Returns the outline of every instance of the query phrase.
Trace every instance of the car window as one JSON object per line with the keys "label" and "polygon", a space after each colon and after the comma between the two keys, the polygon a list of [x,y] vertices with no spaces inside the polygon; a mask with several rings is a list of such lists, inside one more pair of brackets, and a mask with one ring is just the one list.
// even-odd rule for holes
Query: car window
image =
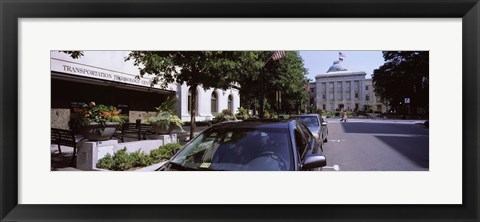
{"label": "car window", "polygon": [[310,134],[310,130],[306,127],[305,126],[305,125],[300,124],[298,125],[302,131],[302,133],[308,142],[309,141],[312,139],[311,137],[313,136]]}
{"label": "car window", "polygon": [[303,157],[306,153],[306,149],[308,144],[308,140],[302,132],[298,125],[297,126],[294,131],[295,137],[295,143],[299,154]]}
{"label": "car window", "polygon": [[298,119],[302,121],[307,127],[318,127],[320,123],[319,122],[317,117],[315,116],[299,116]]}
{"label": "car window", "polygon": [[291,144],[289,140],[288,129],[276,128],[269,129],[243,128],[213,128],[202,133],[184,148],[179,153],[171,162],[191,170],[247,170],[251,171],[260,170],[291,170],[293,161]]}

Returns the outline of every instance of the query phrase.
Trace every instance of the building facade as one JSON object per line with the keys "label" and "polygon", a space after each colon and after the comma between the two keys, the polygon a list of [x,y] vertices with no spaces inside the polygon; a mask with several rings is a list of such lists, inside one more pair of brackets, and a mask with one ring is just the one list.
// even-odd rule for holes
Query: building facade
{"label": "building facade", "polygon": [[[147,75],[138,79],[139,73],[138,67],[134,65],[132,61],[124,61],[130,51],[84,51],[84,56],[74,60],[67,54],[57,51],[51,51],[50,55],[51,69],[51,127],[68,129],[68,122],[73,108],[94,101],[98,104],[112,105],[122,110],[122,114],[127,115],[130,123],[140,119],[143,123],[148,117],[156,114],[155,109],[168,98],[175,97],[177,101],[176,108],[177,115],[184,121],[190,121],[189,87],[184,84],[171,83],[164,89],[158,84],[151,87],[152,76]],[[225,109],[229,109],[235,112],[241,103],[238,89],[221,90],[217,89],[205,89],[197,87],[196,121],[211,120],[218,113]]]}
{"label": "building facade", "polygon": [[318,109],[329,111],[339,111],[343,110],[352,111],[357,111],[362,110],[365,105],[369,105],[373,112],[386,112],[386,107],[379,98],[376,97],[374,91],[371,79],[365,79],[366,73],[362,71],[350,71],[342,66],[340,61],[335,61],[333,65],[329,68],[327,72],[320,74],[315,77],[315,82],[312,82],[310,86],[310,103]]}

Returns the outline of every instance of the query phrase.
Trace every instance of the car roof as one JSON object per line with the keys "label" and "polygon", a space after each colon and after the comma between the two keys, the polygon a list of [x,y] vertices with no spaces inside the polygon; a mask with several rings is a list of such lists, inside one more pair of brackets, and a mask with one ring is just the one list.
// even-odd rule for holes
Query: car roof
{"label": "car roof", "polygon": [[290,123],[294,122],[296,120],[288,119],[248,119],[250,120],[236,121],[228,121],[219,123],[212,126],[212,128],[289,128]]}
{"label": "car roof", "polygon": [[318,114],[300,114],[298,115],[293,115],[290,117],[295,117],[310,116],[314,116],[318,117],[320,115]]}

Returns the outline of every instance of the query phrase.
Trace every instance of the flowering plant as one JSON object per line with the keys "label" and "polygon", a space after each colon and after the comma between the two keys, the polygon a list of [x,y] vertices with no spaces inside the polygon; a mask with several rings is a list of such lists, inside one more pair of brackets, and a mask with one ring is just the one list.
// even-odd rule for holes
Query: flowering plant
{"label": "flowering plant", "polygon": [[95,102],[90,102],[87,106],[87,104],[81,107],[74,108],[73,113],[71,116],[71,124],[72,128],[78,128],[82,126],[86,126],[92,123],[97,123],[104,127],[105,127],[107,122],[114,122],[123,123],[124,121],[123,117],[120,114],[121,110],[117,110],[115,107],[111,106],[100,105],[96,105]]}

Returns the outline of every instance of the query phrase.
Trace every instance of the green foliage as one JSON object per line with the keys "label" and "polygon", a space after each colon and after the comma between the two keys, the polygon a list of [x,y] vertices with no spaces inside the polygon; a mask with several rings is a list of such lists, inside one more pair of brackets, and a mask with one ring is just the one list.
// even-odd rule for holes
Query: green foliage
{"label": "green foliage", "polygon": [[105,169],[112,169],[114,164],[113,157],[110,153],[107,153],[104,157],[99,160],[97,164],[97,167]]}
{"label": "green foliage", "polygon": [[264,118],[270,118],[273,116],[267,111],[265,111],[264,114]]}
{"label": "green foliage", "polygon": [[261,102],[262,92],[265,92],[266,100],[264,104],[266,110],[270,109],[267,104],[272,104],[271,107],[276,106],[276,91],[280,91],[281,95],[282,107],[286,108],[292,101],[303,100],[308,99],[308,94],[304,89],[304,79],[307,71],[304,67],[303,61],[298,52],[291,51],[287,51],[285,57],[275,61],[270,60],[262,67],[264,62],[267,61],[274,52],[270,51],[258,51],[253,53],[255,53],[258,61],[262,61],[263,62],[261,67],[249,68],[250,71],[238,75],[237,81],[240,86],[240,92],[242,100],[240,104],[244,107],[252,109],[257,109],[261,108],[262,104]]}
{"label": "green foliage", "polygon": [[130,153],[130,155],[133,160],[133,167],[144,167],[150,165],[154,163],[153,159],[147,154],[144,154],[146,153],[140,151],[140,149],[132,153]]}
{"label": "green foliage", "polygon": [[223,122],[224,121],[228,121],[237,120],[236,116],[232,113],[232,111],[228,109],[223,109],[222,112],[216,115],[212,122],[215,123]]}
{"label": "green foliage", "polygon": [[372,113],[373,112],[372,107],[371,105],[365,105],[362,107],[362,111],[366,113]]}
{"label": "green foliage", "polygon": [[237,118],[240,119],[244,120],[249,118],[249,115],[248,110],[242,107],[239,107],[237,111],[238,113],[236,115]]}
{"label": "green foliage", "polygon": [[178,143],[171,143],[173,144],[168,144],[158,147],[160,148],[155,149],[150,152],[150,156],[155,162],[159,162],[170,159],[175,153],[175,152],[181,148],[182,148],[182,145]]}
{"label": "green foliage", "polygon": [[118,150],[113,156],[113,164],[111,168],[113,170],[119,171],[123,171],[128,169],[134,166],[134,158],[128,153],[127,152],[125,147],[124,149]]}
{"label": "green foliage", "polygon": [[383,54],[385,61],[384,65],[375,70],[372,76],[372,81],[374,85],[376,95],[382,98],[392,109],[405,112],[404,98],[411,98],[410,104],[412,113],[417,113],[417,109],[420,108],[428,113],[429,95],[429,51],[384,51]]}
{"label": "green foliage", "polygon": [[325,112],[322,110],[317,108],[318,109],[314,110],[313,114],[314,113],[321,115],[324,115]]}
{"label": "green foliage", "polygon": [[129,169],[133,167],[144,167],[170,159],[174,155],[176,151],[182,147],[182,145],[178,143],[171,143],[173,144],[168,144],[158,147],[157,149],[151,150],[149,154],[145,154],[145,153],[139,150],[131,153],[128,153],[126,148],[120,150],[116,152],[113,156],[109,154],[99,160],[96,167],[117,171],[124,171]]}
{"label": "green foliage", "polygon": [[156,125],[156,126],[168,128],[171,124],[175,124],[178,127],[183,131],[182,127],[184,123],[183,122],[178,116],[168,111],[165,111],[159,110],[156,116],[152,116],[148,118],[147,118],[146,122],[149,124]]}
{"label": "green foliage", "polygon": [[125,118],[121,115],[119,110],[112,106],[98,105],[97,106],[94,102],[90,102],[87,106],[87,104],[81,107],[74,108],[71,118],[70,122],[71,128],[76,128],[88,125],[92,123],[97,123],[104,127],[107,122],[116,122],[123,123]]}
{"label": "green foliage", "polygon": [[60,51],[69,55],[74,59],[77,59],[83,56],[84,55],[83,51]]}
{"label": "green foliage", "polygon": [[168,98],[168,99],[159,106],[157,107],[156,108],[158,112],[156,116],[152,116],[147,118],[146,122],[149,124],[155,125],[159,127],[168,128],[171,124],[175,124],[178,127],[183,131],[182,125],[183,126],[184,125],[183,121],[175,114],[175,107],[176,101],[177,100]]}
{"label": "green foliage", "polygon": [[[239,78],[251,73],[256,73],[263,66],[263,61],[258,57],[258,53],[254,51],[132,51],[126,59],[134,61],[134,65],[139,67],[140,76],[147,74],[155,75],[150,85],[160,84],[161,87],[166,88],[168,84],[173,82],[184,83],[192,89],[196,89],[197,86],[201,86],[205,89],[212,88],[223,89],[234,88],[238,88]],[[191,113],[191,122],[195,123],[195,106],[192,106]],[[192,90],[191,98],[194,104],[196,100],[196,90]],[[191,138],[194,134],[195,125],[193,124],[190,130]]]}
{"label": "green foliage", "polygon": [[157,107],[156,106],[156,110],[161,111],[167,111],[172,113],[173,115],[175,112],[175,106],[177,102],[178,101],[174,98],[168,97],[164,102]]}
{"label": "green foliage", "polygon": [[325,111],[321,113],[323,114],[322,115],[326,116],[330,116],[330,117],[335,115],[336,114],[331,111]]}

